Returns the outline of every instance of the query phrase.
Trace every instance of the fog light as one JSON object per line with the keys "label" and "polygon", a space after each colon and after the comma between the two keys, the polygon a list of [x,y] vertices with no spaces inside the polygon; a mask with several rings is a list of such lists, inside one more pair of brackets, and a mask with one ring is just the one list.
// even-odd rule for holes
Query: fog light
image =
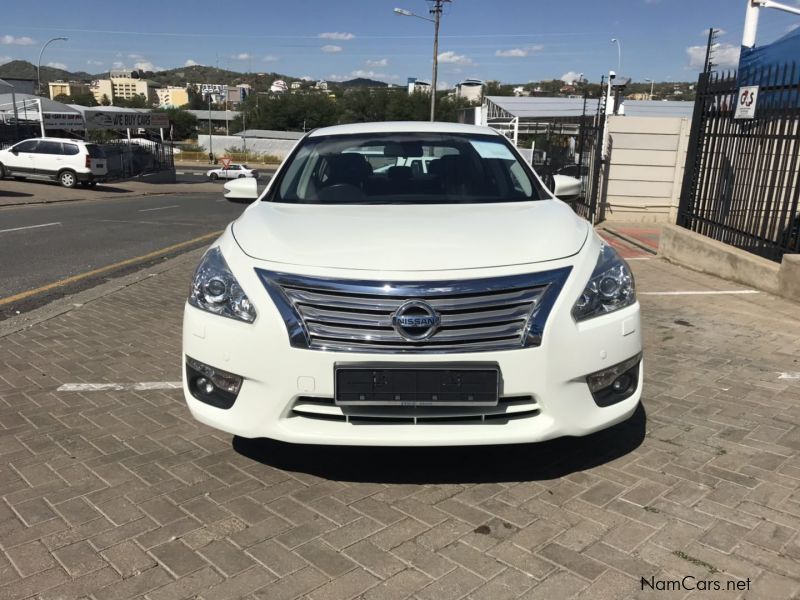
{"label": "fog light", "polygon": [[203,402],[218,408],[227,409],[231,407],[237,398],[243,381],[243,377],[216,368],[187,357],[186,362],[186,379],[189,390],[193,397]]}
{"label": "fog light", "polygon": [[638,385],[640,364],[642,356],[640,352],[635,356],[611,367],[591,374],[586,377],[587,384],[597,405],[603,407],[609,406],[628,398],[636,392]]}

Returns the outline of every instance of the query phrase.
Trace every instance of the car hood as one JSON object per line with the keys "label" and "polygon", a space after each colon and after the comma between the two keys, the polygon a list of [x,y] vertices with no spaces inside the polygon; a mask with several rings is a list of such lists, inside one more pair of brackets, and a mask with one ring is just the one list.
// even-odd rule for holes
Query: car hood
{"label": "car hood", "polygon": [[579,253],[587,237],[590,226],[562,202],[555,200],[489,204],[436,205],[309,205],[256,202],[233,224],[232,231],[238,244],[247,255],[257,259],[289,265],[356,270],[389,271],[427,271],[486,268],[557,260]]}

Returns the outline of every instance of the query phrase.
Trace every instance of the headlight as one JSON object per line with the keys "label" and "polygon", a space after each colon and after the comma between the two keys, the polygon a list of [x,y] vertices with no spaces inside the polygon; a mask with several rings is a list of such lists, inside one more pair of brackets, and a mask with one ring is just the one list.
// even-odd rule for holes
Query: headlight
{"label": "headlight", "polygon": [[231,272],[218,247],[215,247],[206,252],[195,272],[188,302],[195,307],[222,316],[251,323],[255,320],[256,312],[254,307]]}
{"label": "headlight", "polygon": [[603,243],[595,268],[587,285],[573,307],[572,314],[576,321],[581,321],[615,311],[630,305],[636,301],[635,284],[633,276],[627,264],[611,246]]}

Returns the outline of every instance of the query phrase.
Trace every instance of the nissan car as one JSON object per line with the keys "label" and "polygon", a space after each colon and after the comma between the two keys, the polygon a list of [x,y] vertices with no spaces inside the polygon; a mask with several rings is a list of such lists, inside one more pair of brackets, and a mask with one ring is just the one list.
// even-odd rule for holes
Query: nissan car
{"label": "nissan car", "polygon": [[[633,275],[625,261],[595,233],[594,229],[547,189],[509,140],[492,129],[462,124],[397,122],[333,126],[310,132],[300,140],[263,192],[205,253],[192,280],[183,323],[183,390],[191,413],[198,421],[237,436],[307,444],[382,446],[432,446],[525,443],[565,436],[584,436],[628,419],[639,405],[643,385],[642,336]],[[427,169],[411,169],[415,158],[425,160]]]}

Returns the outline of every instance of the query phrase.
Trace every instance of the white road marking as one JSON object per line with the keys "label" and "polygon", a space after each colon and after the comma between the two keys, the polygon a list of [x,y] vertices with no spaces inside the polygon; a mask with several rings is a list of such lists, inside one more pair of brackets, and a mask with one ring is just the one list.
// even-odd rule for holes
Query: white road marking
{"label": "white road marking", "polygon": [[67,383],[60,386],[57,391],[77,392],[88,391],[142,391],[172,389],[180,389],[183,384],[179,381],[164,381],[160,382],[119,383]]}
{"label": "white road marking", "polygon": [[152,211],[163,210],[171,208],[180,207],[180,205],[170,205],[168,206],[158,207],[146,209],[139,209],[138,213],[139,212],[145,212]]}
{"label": "white road marking", "polygon": [[640,295],[665,296],[698,295],[731,295],[754,294],[762,293],[757,290],[720,290],[718,291],[677,291],[655,292],[636,292]]}
{"label": "white road marking", "polygon": [[24,230],[38,228],[61,225],[61,222],[54,222],[50,223],[28,226],[0,230],[0,233]]}
{"label": "white road marking", "polygon": [[781,372],[779,375],[779,379],[800,380],[800,372]]}

